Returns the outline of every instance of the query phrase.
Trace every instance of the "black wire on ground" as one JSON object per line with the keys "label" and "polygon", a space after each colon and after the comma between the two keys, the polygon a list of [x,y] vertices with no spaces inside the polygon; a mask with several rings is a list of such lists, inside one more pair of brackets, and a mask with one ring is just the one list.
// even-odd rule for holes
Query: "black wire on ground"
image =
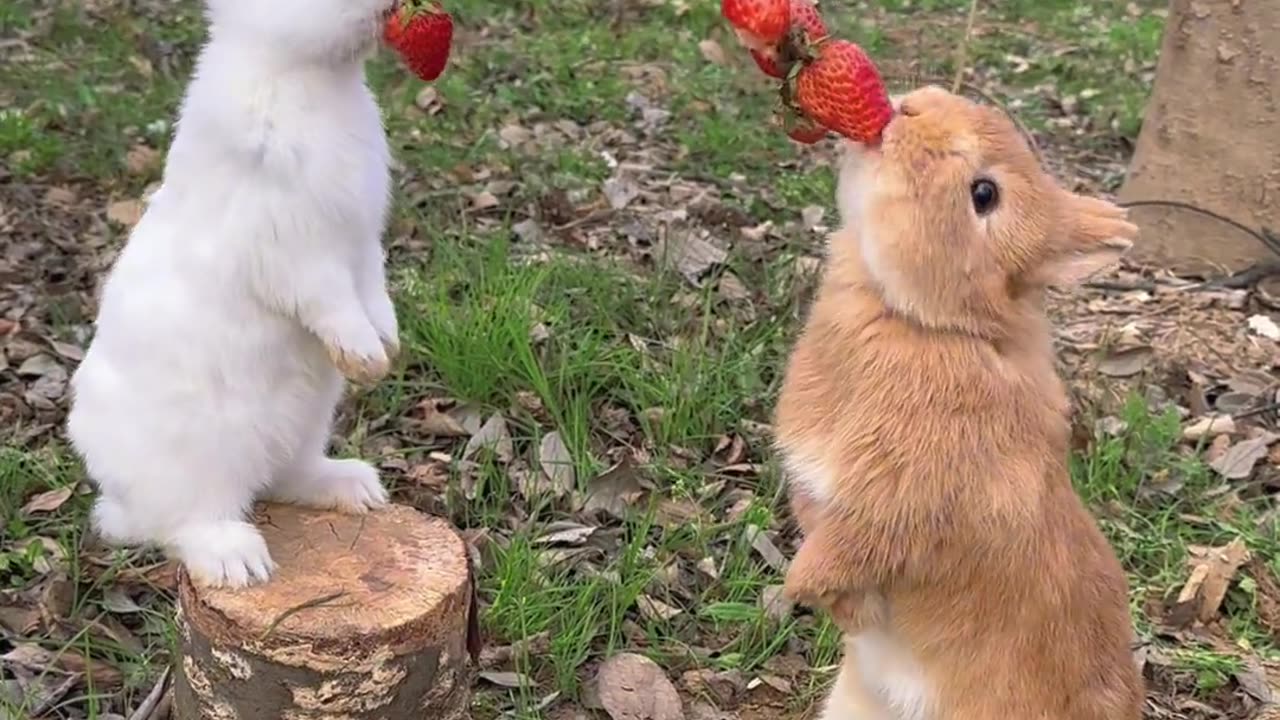
{"label": "black wire on ground", "polygon": [[[1127,208],[1146,207],[1165,207],[1190,211],[1226,224],[1252,237],[1280,258],[1280,238],[1271,230],[1265,227],[1257,229],[1251,228],[1238,221],[1215,212],[1186,202],[1163,200],[1141,200],[1116,203],[1121,207]],[[1280,273],[1280,259],[1268,262],[1258,263],[1220,279],[1203,283],[1204,287],[1218,287],[1230,289],[1241,289],[1250,288],[1263,279]]]}
{"label": "black wire on ground", "polygon": [[1236,220],[1224,216],[1218,213],[1182,201],[1152,200],[1141,200],[1139,201],[1122,202],[1116,203],[1121,207],[1129,208],[1149,206],[1167,207],[1186,210],[1203,215],[1227,224],[1253,237],[1280,257],[1280,238],[1267,228],[1253,229]]}

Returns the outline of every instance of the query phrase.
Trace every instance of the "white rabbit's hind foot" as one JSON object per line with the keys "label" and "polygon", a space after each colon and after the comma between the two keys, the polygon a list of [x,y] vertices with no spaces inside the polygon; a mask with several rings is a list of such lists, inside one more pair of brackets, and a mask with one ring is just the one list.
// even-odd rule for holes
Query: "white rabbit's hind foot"
{"label": "white rabbit's hind foot", "polygon": [[267,581],[275,567],[264,538],[252,524],[241,521],[219,521],[190,526],[174,535],[168,544],[170,550],[183,565],[197,584],[216,587],[238,588]]}
{"label": "white rabbit's hind foot", "polygon": [[95,500],[90,517],[90,527],[105,543],[113,545],[130,545],[143,543],[147,538],[147,528],[137,520],[135,514],[129,512],[128,506],[108,495],[102,494]]}
{"label": "white rabbit's hind foot", "polygon": [[316,461],[283,476],[272,485],[268,492],[270,498],[276,501],[353,514],[361,514],[386,505],[388,501],[388,495],[380,480],[378,471],[368,463],[357,459],[343,459],[321,458]]}

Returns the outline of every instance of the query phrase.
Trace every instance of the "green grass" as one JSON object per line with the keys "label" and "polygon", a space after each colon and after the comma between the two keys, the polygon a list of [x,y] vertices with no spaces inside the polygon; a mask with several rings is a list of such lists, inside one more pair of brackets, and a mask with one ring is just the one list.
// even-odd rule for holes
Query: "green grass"
{"label": "green grass", "polygon": [[[384,52],[369,67],[399,162],[393,277],[406,358],[395,376],[353,399],[340,452],[367,455],[377,446],[401,463],[386,470],[401,499],[420,498],[411,470],[448,453],[448,490],[432,501],[462,528],[489,529],[480,582],[488,640],[496,646],[546,632],[546,650],[517,655],[513,665],[533,686],[477,694],[476,713],[541,717],[548,694],[580,701],[590,665],[619,649],[645,652],[676,674],[691,667],[758,674],[780,656],[798,655],[812,668],[796,686],[787,710],[799,713],[822,694],[841,649],[832,624],[799,612],[776,621],[762,610],[759,597],[782,578],[750,544],[751,527],[783,531],[779,478],[757,424],[767,422],[808,285],[795,271],[796,256],[818,253],[817,237],[792,225],[807,205],[831,206],[830,169],[768,127],[772,98],[723,27],[715,2],[622,4],[616,28],[613,3],[455,0],[449,4],[466,38],[435,85],[438,111],[414,106],[423,85],[406,77]],[[78,186],[97,212],[108,198],[135,197],[156,175],[126,172],[125,154],[140,142],[161,151],[203,30],[194,2],[182,0],[162,14],[86,9],[79,3],[14,0],[0,7],[0,34],[28,37],[32,56],[5,68],[10,107],[0,114],[0,157],[23,183]],[[157,557],[143,550],[105,551],[87,545],[82,470],[64,444],[0,448],[0,587],[17,594],[64,572],[73,591],[65,629],[21,640],[119,667],[125,689],[80,687],[66,699],[92,718],[137,702],[174,643],[169,592],[144,572]],[[1126,430],[1073,459],[1074,478],[1130,572],[1134,614],[1144,638],[1166,648],[1205,698],[1228,682],[1239,661],[1219,647],[1172,644],[1148,621],[1143,604],[1175,595],[1187,576],[1188,545],[1220,545],[1239,536],[1276,567],[1277,537],[1259,526],[1252,506],[1227,507],[1204,463],[1177,443],[1178,421],[1134,403],[1125,410]],[[1033,127],[1050,127],[1051,110],[1036,87],[1053,79],[1059,95],[1074,95],[1105,141],[1135,136],[1147,88],[1116,67],[1153,63],[1162,22],[1149,11],[1130,23],[1125,2],[1013,1],[985,7],[970,55],[976,73],[996,76]],[[711,280],[700,288],[629,247],[628,222],[662,225],[634,208],[576,225],[619,159],[647,166],[655,210],[689,210],[681,196],[664,194],[673,180],[703,183],[716,210],[777,224],[778,232],[757,245],[735,241],[726,264],[752,296],[728,301]],[[826,1],[832,24],[892,67],[920,59],[926,72],[949,78],[967,1],[897,0],[876,4]],[[446,398],[504,416],[512,436],[513,464],[482,454],[462,463],[461,450],[406,426],[424,400]],[[578,507],[625,451],[648,493],[624,518],[582,517]],[[1231,642],[1265,656],[1276,655],[1246,581],[1229,594],[1225,614]],[[573,460],[577,485],[563,496],[529,489],[540,441],[557,431]],[[77,487],[69,501],[51,513],[22,513],[33,494]],[[568,520],[598,527],[583,546],[547,542]],[[549,251],[515,239],[514,226],[533,217],[551,238]],[[746,471],[725,469],[717,454],[733,435],[744,438]],[[727,67],[705,61],[698,42],[715,38],[734,61]],[[536,209],[565,197],[580,210],[573,220],[547,217]],[[497,180],[498,207],[477,213],[470,199]],[[1174,497],[1148,492],[1172,473],[1182,482]],[[117,617],[128,634],[102,632],[91,620]],[[705,223],[713,239],[736,239],[736,229]],[[644,103],[668,114],[658,124],[643,124]],[[122,608],[118,588],[127,586],[140,608]],[[1024,72],[1007,61],[1010,53],[1027,58]]]}

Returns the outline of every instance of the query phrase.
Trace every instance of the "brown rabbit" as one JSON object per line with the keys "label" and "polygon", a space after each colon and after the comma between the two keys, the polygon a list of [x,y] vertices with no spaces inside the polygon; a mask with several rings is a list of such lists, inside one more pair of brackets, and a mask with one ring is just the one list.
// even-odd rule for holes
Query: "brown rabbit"
{"label": "brown rabbit", "polygon": [[790,359],[775,421],[794,511],[805,537],[786,575],[786,591],[803,604],[828,610],[847,636],[844,664],[825,707],[824,720],[1132,720],[1140,717],[1145,691],[1133,658],[1126,578],[1115,554],[1070,484],[1068,474],[1069,406],[1054,368],[1049,325],[1042,306],[1046,286],[1070,286],[1119,259],[1137,232],[1119,207],[1063,190],[1046,174],[1007,116],[932,86],[900,98],[879,148],[849,144],[837,192],[844,227],[829,239],[829,259],[806,326]]}

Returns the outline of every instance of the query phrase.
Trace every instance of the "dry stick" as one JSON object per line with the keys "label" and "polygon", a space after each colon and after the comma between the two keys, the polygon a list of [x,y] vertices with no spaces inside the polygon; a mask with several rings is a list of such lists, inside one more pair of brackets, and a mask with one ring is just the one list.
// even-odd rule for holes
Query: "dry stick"
{"label": "dry stick", "polygon": [[265,639],[286,619],[297,613],[305,610],[322,606],[346,595],[345,591],[338,591],[312,599],[290,608],[279,614],[260,636],[259,640]]}
{"label": "dry stick", "polygon": [[963,85],[963,78],[967,65],[967,59],[968,51],[975,25],[979,0],[971,0],[968,11],[965,30],[957,51],[955,76],[952,85],[952,93],[958,93]]}
{"label": "dry stick", "polygon": [[130,716],[129,720],[150,720],[153,716],[163,697],[168,686],[170,668],[166,666],[148,695],[138,707]]}

